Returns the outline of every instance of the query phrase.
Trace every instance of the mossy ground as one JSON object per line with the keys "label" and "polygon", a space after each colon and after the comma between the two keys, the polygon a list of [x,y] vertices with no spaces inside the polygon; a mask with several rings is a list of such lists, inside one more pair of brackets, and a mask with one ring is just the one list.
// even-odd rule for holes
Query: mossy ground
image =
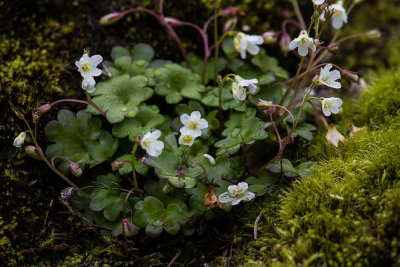
{"label": "mossy ground", "polygon": [[[247,243],[236,260],[244,265],[265,266],[324,265],[337,266],[348,265],[387,266],[400,264],[399,228],[400,224],[399,210],[400,184],[400,118],[397,111],[399,88],[396,82],[400,77],[400,72],[396,69],[379,76],[363,93],[354,110],[353,120],[367,126],[367,131],[361,132],[352,138],[347,137],[347,142],[336,148],[328,145],[323,139],[324,133],[319,134],[310,148],[308,156],[312,159],[319,159],[319,166],[310,177],[296,181],[277,197],[272,206],[277,208],[271,213],[265,213],[258,225],[260,230],[258,239]],[[343,135],[349,123],[349,116],[343,116],[337,123]],[[267,199],[261,207],[269,207],[272,200]]]}

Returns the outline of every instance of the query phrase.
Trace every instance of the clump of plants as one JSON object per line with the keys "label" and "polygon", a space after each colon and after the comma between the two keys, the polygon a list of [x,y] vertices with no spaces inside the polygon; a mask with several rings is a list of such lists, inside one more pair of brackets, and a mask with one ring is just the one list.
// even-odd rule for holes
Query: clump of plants
{"label": "clump of plants", "polygon": [[[282,153],[301,138],[311,141],[317,122],[327,123],[327,117],[340,111],[342,100],[336,97],[322,97],[317,94],[316,88],[341,89],[344,80],[357,81],[357,74],[331,63],[322,63],[326,55],[340,48],[336,42],[340,29],[347,23],[349,13],[358,1],[333,1],[313,0],[314,12],[307,26],[295,0],[291,0],[297,19],[283,21],[282,33],[266,32],[259,36],[236,31],[231,19],[242,13],[236,7],[230,7],[220,10],[216,7],[216,13],[201,26],[164,15],[161,0],[159,12],[140,7],[107,15],[99,21],[105,26],[136,12],[145,12],[155,17],[180,48],[184,59],[183,63],[154,58],[154,49],[146,44],[138,44],[130,48],[117,46],[112,49],[110,61],[104,61],[101,55],[91,55],[89,50],[85,50],[83,56],[74,63],[82,78],[82,86],[87,100],[63,99],[38,107],[32,114],[32,123],[28,122],[27,114],[17,111],[17,116],[26,122],[27,131],[20,134],[14,141],[15,147],[21,147],[28,138],[34,144],[25,146],[25,151],[33,157],[44,162],[70,186],[61,192],[61,197],[70,203],[92,226],[96,226],[105,234],[132,236],[143,230],[149,237],[157,237],[162,233],[191,235],[196,231],[200,233],[204,222],[217,216],[223,211],[229,212],[242,201],[250,201],[265,194],[282,177],[307,177],[315,166],[314,161],[295,164]],[[58,112],[57,119],[46,124],[45,133],[50,143],[44,151],[38,143],[37,128],[41,115],[62,102],[73,102],[87,105],[86,109],[75,112],[63,109]],[[203,40],[204,53],[202,58],[186,51],[176,31],[176,27],[190,27],[197,31]],[[293,78],[263,46],[278,43],[284,53],[291,51],[300,59],[297,70]],[[337,147],[340,138],[333,123],[329,128],[328,141]],[[290,24],[298,30],[299,36],[292,39],[285,29]],[[323,41],[321,35],[331,29],[335,31],[331,42]],[[221,32],[216,22],[220,19],[226,22]]]}

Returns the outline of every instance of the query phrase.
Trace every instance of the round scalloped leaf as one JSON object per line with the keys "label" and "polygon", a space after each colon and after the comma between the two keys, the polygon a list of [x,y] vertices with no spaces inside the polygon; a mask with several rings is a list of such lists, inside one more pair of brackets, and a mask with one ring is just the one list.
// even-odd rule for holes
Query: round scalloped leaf
{"label": "round scalloped leaf", "polygon": [[250,177],[245,181],[248,183],[249,187],[248,189],[250,192],[257,193],[259,196],[265,194],[265,193],[269,187],[270,188],[272,185],[276,184],[280,177],[280,174],[275,173],[271,173],[267,168],[263,168],[259,173],[258,178],[254,177]]}
{"label": "round scalloped leaf", "polygon": [[145,76],[147,79],[147,85],[154,85],[155,83],[153,76],[153,71],[149,68],[150,62],[154,55],[154,50],[149,45],[145,44],[139,44],[134,47],[131,54],[128,49],[119,46],[113,47],[111,54],[114,64],[107,66],[113,77],[122,75],[123,74],[128,74],[131,76]]}
{"label": "round scalloped leaf", "polygon": [[[167,136],[165,139],[165,146],[163,152],[160,156],[156,157],[149,157],[145,160],[145,164],[149,165],[155,168],[155,173],[159,178],[168,180],[169,183],[175,187],[180,188],[190,188],[195,186],[197,182],[197,177],[201,175],[203,172],[201,168],[197,166],[192,168],[183,167],[182,151],[182,147],[176,148],[176,140],[174,136]],[[185,172],[185,177],[178,177],[179,172],[183,169]]]}
{"label": "round scalloped leaf", "polygon": [[177,64],[165,64],[164,67],[158,69],[154,72],[159,82],[155,87],[155,90],[158,95],[165,96],[167,104],[174,104],[178,103],[185,97],[191,99],[195,99],[200,100],[202,97],[200,92],[204,92],[205,88],[204,86],[200,84],[200,79],[198,75],[193,73],[189,70]]}
{"label": "round scalloped leaf", "polygon": [[226,138],[224,139],[219,141],[215,143],[215,147],[219,148],[218,149],[216,152],[217,157],[218,156],[226,154],[230,155],[234,154],[238,151],[240,150],[240,143],[237,139],[233,138]]}
{"label": "round scalloped leaf", "polygon": [[[101,120],[98,118],[94,118],[84,110],[79,111],[76,115],[72,112],[68,110],[60,110],[57,117],[57,121],[52,121],[47,124],[45,130],[46,135],[50,141],[55,143],[48,146],[46,150],[46,156],[50,159],[55,156],[60,156],[65,157],[77,163],[83,167],[87,165],[94,166],[112,157],[118,146],[118,140],[113,138],[108,132],[101,130]],[[64,171],[69,171],[69,163],[64,160],[60,163],[59,168]]]}
{"label": "round scalloped leaf", "polygon": [[158,199],[152,196],[146,196],[143,201],[140,201],[136,203],[135,207],[136,211],[133,217],[133,220],[134,224],[142,228],[146,227],[149,224],[159,221],[161,221],[162,216],[165,211],[165,208],[163,203]]}
{"label": "round scalloped leaf", "polygon": [[[132,165],[130,162],[132,160],[132,156],[131,154],[127,154],[118,158],[118,160],[125,161],[129,161],[129,162],[125,162],[123,166],[120,168],[118,170],[121,176],[122,175],[127,175],[132,173]],[[149,168],[145,164],[144,165],[140,159],[135,159],[135,168],[136,172],[144,176],[146,175]]]}
{"label": "round scalloped leaf", "polygon": [[[111,123],[117,123],[122,121],[126,117],[131,118],[137,116],[139,110],[138,105],[153,96],[153,90],[144,86],[146,86],[147,78],[143,76],[130,77],[129,75],[125,74],[118,77],[113,77],[112,79],[102,82],[97,85],[96,90],[93,94],[93,102],[106,112],[106,118]],[[89,105],[87,109],[89,113],[98,114],[100,113],[90,105]]]}
{"label": "round scalloped leaf", "polygon": [[231,114],[229,120],[225,122],[226,129],[222,133],[222,135],[231,138],[235,138],[240,142],[247,143],[251,142],[255,140],[260,140],[264,139],[268,137],[268,135],[266,131],[262,129],[265,123],[259,119],[256,115],[256,109],[247,109],[245,113],[235,113]]}
{"label": "round scalloped leaf", "polygon": [[153,48],[149,45],[144,43],[140,43],[136,45],[135,45],[134,49],[133,49],[131,54],[134,61],[137,61],[142,60],[148,63],[153,59],[155,53]]}
{"label": "round scalloped leaf", "polygon": [[122,138],[128,136],[131,141],[133,141],[135,136],[142,136],[164,122],[164,117],[159,113],[159,109],[157,106],[153,105],[148,106],[144,104],[139,106],[139,113],[137,117],[133,118],[128,118],[119,123],[118,123],[113,126],[112,133],[115,137]]}
{"label": "round scalloped leaf", "polygon": [[228,156],[224,154],[215,158],[215,164],[211,164],[210,160],[202,155],[204,154],[200,154],[190,162],[195,163],[200,163],[206,169],[207,175],[207,180],[210,184],[219,182],[222,179],[228,180],[233,178],[233,170],[232,170]]}
{"label": "round scalloped leaf", "polygon": [[[203,59],[199,58],[196,54],[192,53],[189,53],[188,56],[192,69],[199,75],[202,75],[203,67]],[[213,80],[214,78],[214,60],[209,60],[207,64],[207,66],[205,76],[204,83],[207,84],[209,80]],[[218,73],[225,69],[228,63],[226,59],[224,58],[218,58],[217,63],[217,73]]]}

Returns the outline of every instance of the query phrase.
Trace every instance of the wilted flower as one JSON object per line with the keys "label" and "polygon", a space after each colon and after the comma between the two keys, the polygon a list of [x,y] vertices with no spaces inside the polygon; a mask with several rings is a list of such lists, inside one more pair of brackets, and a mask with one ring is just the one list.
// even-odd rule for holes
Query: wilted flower
{"label": "wilted flower", "polygon": [[97,69],[97,65],[101,63],[103,60],[102,56],[98,55],[95,55],[89,58],[88,54],[85,53],[80,59],[81,60],[74,62],[77,67],[83,78],[82,84],[82,88],[90,93],[94,91],[95,81],[93,77],[98,76],[102,74],[102,72],[98,67]]}
{"label": "wilted flower", "polygon": [[355,72],[348,70],[343,70],[342,73],[345,78],[353,82],[357,82],[359,78],[359,77],[356,72]]}
{"label": "wilted flower", "polygon": [[209,160],[211,165],[215,165],[215,163],[216,163],[214,158],[210,155],[208,154],[204,154],[203,156]]}
{"label": "wilted flower", "polygon": [[118,160],[113,161],[111,164],[112,170],[114,171],[119,169],[122,168],[125,163],[124,161],[120,160],[116,159]]}
{"label": "wilted flower", "polygon": [[330,71],[331,67],[332,69],[332,64],[328,64],[323,68],[321,68],[320,74],[318,80],[320,84],[323,84],[329,87],[335,88],[337,89],[341,88],[341,84],[340,83],[335,80],[337,80],[341,78],[340,72],[337,70]]}
{"label": "wilted flower", "polygon": [[365,126],[360,128],[355,126],[352,122],[350,125],[352,129],[351,130],[349,134],[350,137],[354,137],[357,134],[362,131],[366,131],[366,127]]}
{"label": "wilted flower", "polygon": [[202,119],[201,117],[201,113],[198,111],[193,111],[190,116],[186,113],[181,115],[180,118],[181,121],[184,126],[180,130],[181,133],[185,132],[189,132],[195,137],[201,136],[201,130],[206,128],[208,127],[208,123],[206,119]]}
{"label": "wilted flower", "polygon": [[301,56],[305,56],[308,54],[308,50],[310,49],[314,52],[316,51],[316,47],[314,43],[312,38],[308,36],[307,32],[306,30],[302,30],[299,36],[290,42],[289,47],[290,50],[294,50],[294,49],[298,48],[298,52]]}
{"label": "wilted flower", "polygon": [[181,131],[181,136],[179,138],[178,142],[180,145],[184,145],[191,146],[193,143],[196,137],[192,134],[192,131],[189,131],[185,129],[186,130]]}
{"label": "wilted flower", "polygon": [[[332,10],[333,10],[333,15],[332,13],[331,21],[333,28],[338,29],[339,29],[344,25],[342,24],[347,23],[348,17],[346,13],[346,11],[343,6],[343,1],[338,1],[337,3],[329,6],[328,8]],[[320,16],[320,20],[325,21],[325,11],[323,11]]]}
{"label": "wilted flower", "polygon": [[25,147],[25,153],[29,156],[37,160],[42,160],[42,159],[36,147],[30,145]]}
{"label": "wilted flower", "polygon": [[146,133],[143,137],[140,142],[141,147],[147,151],[145,152],[151,156],[156,157],[157,157],[161,154],[164,147],[164,143],[161,141],[157,140],[161,135],[161,131],[159,130],[154,130],[156,131]]}
{"label": "wilted flower", "polygon": [[241,200],[247,201],[252,200],[255,196],[256,195],[252,192],[247,191],[249,185],[245,182],[241,182],[237,185],[232,185],[228,187],[228,192],[225,192],[219,196],[219,201],[222,203],[231,203],[231,205],[235,205],[239,204]]}
{"label": "wilted flower", "polygon": [[246,89],[250,94],[254,94],[253,95],[257,93],[259,89],[255,84],[259,82],[258,81],[257,79],[246,80],[237,75],[235,75],[235,79],[232,83],[232,93],[234,98],[237,102],[246,100]]}
{"label": "wilted flower", "polygon": [[21,147],[25,140],[26,134],[25,132],[21,132],[14,140],[13,144],[14,146],[19,148],[20,147]]}
{"label": "wilted flower", "polygon": [[344,136],[340,134],[337,130],[335,125],[334,124],[330,124],[328,128],[328,131],[325,137],[328,143],[329,144],[334,145],[335,147],[339,147],[338,146],[339,141],[344,142],[345,142],[345,140]]}
{"label": "wilted flower", "polygon": [[218,204],[219,207],[222,208],[222,205],[216,196],[214,191],[214,187],[210,186],[209,186],[204,198],[204,203],[207,208],[211,208],[212,207],[216,204]]}
{"label": "wilted flower", "polygon": [[375,29],[373,30],[371,30],[366,33],[366,37],[368,37],[370,39],[377,39],[381,37],[381,32],[379,30]]}
{"label": "wilted flower", "polygon": [[252,35],[248,35],[242,32],[239,32],[234,38],[234,46],[237,51],[240,52],[242,58],[243,60],[246,56],[246,49],[250,54],[254,55],[258,54],[260,49],[259,49],[258,45],[264,44],[264,40],[262,36]]}
{"label": "wilted flower", "polygon": [[339,108],[340,108],[342,104],[342,100],[339,98],[332,97],[330,98],[323,98],[321,102],[322,106],[322,110],[325,116],[330,116],[332,112],[334,114],[340,113],[339,112]]}

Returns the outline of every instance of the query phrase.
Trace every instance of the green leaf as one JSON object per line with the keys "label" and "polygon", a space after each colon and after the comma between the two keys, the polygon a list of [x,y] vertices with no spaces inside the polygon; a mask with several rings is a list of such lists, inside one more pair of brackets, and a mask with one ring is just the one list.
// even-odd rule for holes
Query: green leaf
{"label": "green leaf", "polygon": [[270,71],[274,72],[277,77],[284,79],[288,79],[289,77],[289,73],[279,66],[279,61],[275,58],[267,55],[265,51],[265,49],[260,49],[260,52],[255,56],[251,60],[253,64],[261,69],[264,73],[268,73]]}
{"label": "green leaf", "polygon": [[[121,168],[118,169],[120,175],[127,175],[132,174],[132,166],[130,162],[132,159],[132,155],[130,154],[126,154],[128,155],[124,155],[118,158],[118,160],[125,161],[130,161],[125,163],[124,164]],[[146,175],[149,168],[144,164],[142,162],[140,159],[135,159],[135,168],[136,172],[144,176]]]}
{"label": "green leaf", "polygon": [[254,177],[250,177],[245,181],[247,182],[249,186],[248,190],[252,192],[259,194],[257,195],[261,195],[265,194],[266,190],[272,186],[272,185],[276,184],[280,177],[280,175],[275,173],[271,173],[267,168],[263,168],[259,173],[258,178]]}
{"label": "green leaf", "polygon": [[190,99],[194,99],[201,100],[201,93],[205,90],[204,86],[200,84],[200,77],[189,70],[177,64],[165,64],[164,67],[155,70],[161,74],[157,78],[159,82],[155,87],[155,90],[158,95],[165,96],[167,104],[174,104],[178,103],[185,97]]}
{"label": "green leaf", "polygon": [[220,148],[216,151],[216,155],[218,156],[226,154],[231,155],[236,153],[240,148],[240,143],[237,139],[233,138],[226,138],[215,143],[215,147]]}
{"label": "green leaf", "polygon": [[[222,90],[222,108],[223,110],[227,110],[234,109],[238,111],[245,111],[247,107],[245,103],[245,101],[239,102],[236,101],[233,97],[231,90],[231,87],[228,83]],[[208,106],[215,107],[219,107],[219,88],[215,87],[208,87],[206,92],[203,96],[201,100],[202,103]]]}
{"label": "green leaf", "polygon": [[239,143],[247,143],[251,142],[255,140],[261,140],[267,138],[268,136],[266,131],[262,129],[264,127],[265,123],[259,119],[256,115],[256,109],[247,109],[245,113],[233,113],[230,115],[229,120],[225,122],[226,129],[223,130],[222,135],[227,137],[236,139]]}
{"label": "green leaf", "polygon": [[138,116],[134,118],[128,118],[114,125],[113,126],[112,132],[115,137],[122,138],[128,136],[131,141],[134,141],[135,136],[142,136],[164,122],[164,117],[159,113],[159,109],[157,106],[153,105],[148,106],[142,103],[139,108]]}
{"label": "green leaf", "polygon": [[[193,168],[189,168],[183,165],[182,152],[183,147],[177,148],[176,145],[176,140],[174,136],[168,136],[168,139],[166,136],[166,141],[165,146],[163,152],[160,156],[156,157],[150,157],[145,160],[145,163],[155,168],[155,172],[158,177],[166,180],[172,185],[177,188],[190,188],[195,186],[197,182],[197,177],[202,174],[201,168],[197,166]],[[182,169],[185,173],[184,178],[177,174],[179,174]]]}
{"label": "green leaf", "polygon": [[282,98],[283,94],[282,94],[285,87],[286,86],[282,83],[272,83],[274,84],[269,84],[260,86],[260,88],[259,92],[255,95],[251,95],[249,98],[252,104],[256,105],[258,102],[258,98],[262,99],[266,101],[274,101],[274,103],[279,103]]}
{"label": "green leaf", "polygon": [[[49,145],[46,150],[46,156],[50,159],[56,156],[60,156],[65,157],[77,163],[83,167],[87,165],[94,166],[112,157],[118,146],[118,140],[113,138],[108,132],[101,130],[101,120],[93,117],[84,110],[79,111],[76,115],[70,111],[66,110],[60,110],[58,114],[57,121],[51,121],[46,125],[45,132],[50,142],[54,142],[54,144]],[[60,162],[59,167],[63,172],[68,172],[69,168],[69,164],[66,160],[56,161]]]}
{"label": "green leaf", "polygon": [[136,45],[132,51],[132,57],[134,61],[145,60],[143,61],[150,62],[153,58],[155,53],[153,48],[149,45],[144,43],[140,43]]}
{"label": "green leaf", "polygon": [[215,158],[215,164],[211,164],[210,160],[207,158],[205,158],[203,154],[199,154],[198,156],[190,161],[192,163],[200,163],[206,170],[208,183],[214,183],[214,184],[218,182],[222,179],[228,180],[233,178],[233,170],[232,170],[228,156],[224,154]]}
{"label": "green leaf", "polygon": [[278,160],[272,163],[267,166],[271,172],[276,173],[281,173],[281,164],[282,166],[283,172],[286,177],[295,177],[299,176],[302,178],[304,178],[308,176],[316,165],[316,163],[314,162],[304,162],[299,165],[295,168],[293,165],[289,160],[284,158],[282,161]]}
{"label": "green leaf", "polygon": [[[193,53],[189,53],[188,56],[192,69],[200,76],[202,75],[203,67],[203,59],[200,59],[197,55]],[[207,64],[204,83],[207,84],[210,80],[214,80],[214,58],[210,58]],[[225,69],[227,65],[227,60],[224,58],[218,58],[217,63],[217,73],[218,73]]]}
{"label": "green leaf", "polygon": [[313,125],[308,123],[302,123],[295,128],[294,133],[293,132],[294,137],[299,136],[307,140],[311,140],[313,139],[313,135],[311,131],[313,131],[317,129],[316,126]]}
{"label": "green leaf", "polygon": [[[141,76],[131,77],[127,74],[113,78],[98,84],[94,93],[92,93],[93,97],[93,102],[106,112],[106,117],[109,122],[114,124],[122,121],[125,117],[132,118],[137,116],[139,111],[139,104],[150,98],[153,94],[153,90],[145,86],[148,78]],[[87,109],[89,113],[98,114],[100,113],[90,105],[89,105]]]}

